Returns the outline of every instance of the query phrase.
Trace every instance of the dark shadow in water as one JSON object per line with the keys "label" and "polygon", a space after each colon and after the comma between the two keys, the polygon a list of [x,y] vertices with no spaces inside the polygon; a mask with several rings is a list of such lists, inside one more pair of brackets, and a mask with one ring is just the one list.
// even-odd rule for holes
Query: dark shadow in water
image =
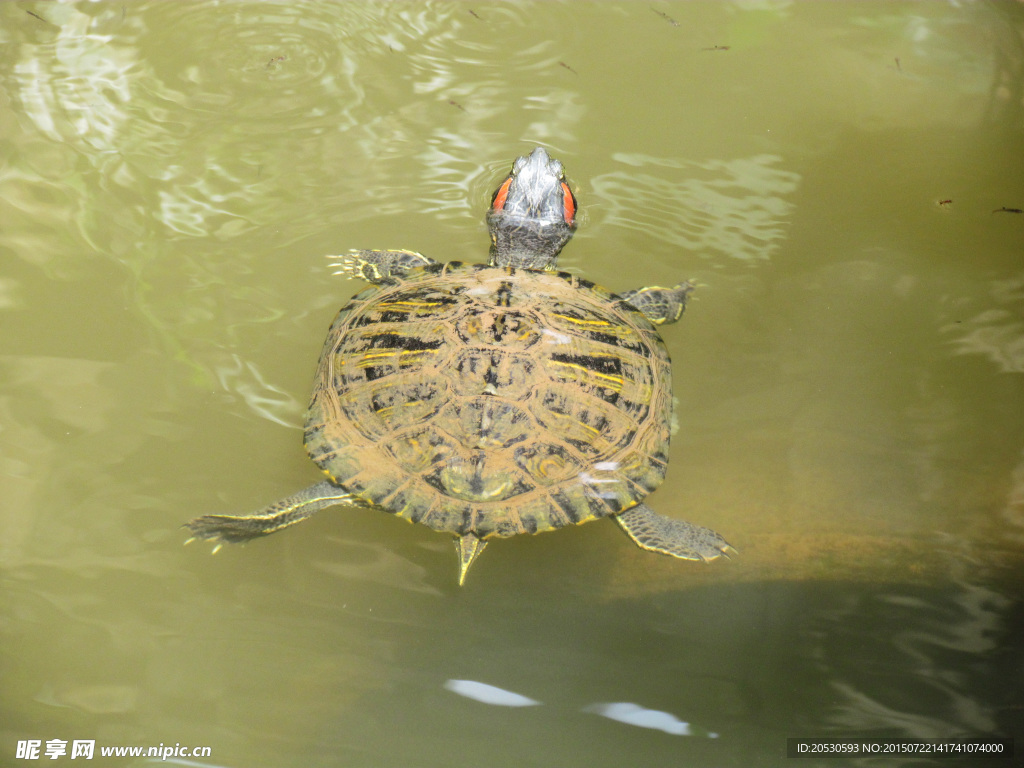
{"label": "dark shadow in water", "polygon": [[[1011,585],[924,587],[838,583],[759,583],[713,587],[611,603],[580,599],[581,584],[520,584],[513,596],[491,582],[444,601],[428,627],[403,628],[394,640],[409,653],[396,664],[408,673],[380,692],[365,695],[357,706],[359,726],[352,728],[352,712],[327,713],[311,734],[310,753],[349,765],[443,765],[423,756],[450,754],[443,766],[571,765],[580,754],[607,766],[666,765],[771,766],[785,764],[786,737],[899,738],[929,739],[988,736],[1024,737],[1024,601],[1003,596],[1019,592],[1020,578]],[[508,707],[447,690],[447,680],[470,680],[510,692]],[[633,722],[613,722],[615,712],[633,713]],[[942,759],[937,765],[970,765],[968,760]],[[870,765],[895,766],[909,763],[880,759]],[[985,760],[994,768],[1009,761]],[[448,679],[430,677],[447,669]]]}

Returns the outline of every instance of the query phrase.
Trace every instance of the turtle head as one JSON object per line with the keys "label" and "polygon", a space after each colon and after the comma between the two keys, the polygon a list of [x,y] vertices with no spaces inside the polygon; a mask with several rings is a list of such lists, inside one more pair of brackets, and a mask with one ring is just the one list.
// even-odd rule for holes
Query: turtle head
{"label": "turtle head", "polygon": [[562,164],[549,156],[543,148],[537,147],[529,154],[516,159],[510,172],[494,193],[487,219],[492,241],[491,252],[491,265],[543,270],[553,269],[559,252],[571,238],[576,228],[576,200],[565,178]]}

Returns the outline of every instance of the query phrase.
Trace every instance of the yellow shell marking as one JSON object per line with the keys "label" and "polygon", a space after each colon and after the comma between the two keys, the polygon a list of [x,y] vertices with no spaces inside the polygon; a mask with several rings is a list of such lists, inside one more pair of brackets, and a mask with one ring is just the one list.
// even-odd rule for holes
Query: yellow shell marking
{"label": "yellow shell marking", "polygon": [[557,313],[553,313],[553,316],[563,319],[578,325],[585,325],[596,326],[609,327],[612,325],[608,321],[602,320],[587,320],[576,318],[566,315]]}
{"label": "yellow shell marking", "polygon": [[583,366],[577,364],[558,361],[550,361],[555,365],[565,368],[571,368],[579,371],[584,375],[579,378],[599,378],[605,380],[614,384],[617,391],[622,387],[623,381],[622,377],[597,372]]}
{"label": "yellow shell marking", "polygon": [[406,300],[394,300],[396,301],[381,302],[374,306],[376,310],[398,307],[434,307],[441,306],[443,302],[416,301]]}

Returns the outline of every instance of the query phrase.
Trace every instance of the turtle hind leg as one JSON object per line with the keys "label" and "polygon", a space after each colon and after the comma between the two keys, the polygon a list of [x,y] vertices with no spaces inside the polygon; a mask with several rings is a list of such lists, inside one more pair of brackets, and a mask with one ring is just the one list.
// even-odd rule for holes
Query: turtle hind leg
{"label": "turtle hind leg", "polygon": [[411,269],[436,263],[434,260],[412,251],[402,250],[353,250],[347,254],[326,256],[332,260],[331,266],[335,268],[334,274],[344,275],[350,278],[359,278],[375,284],[384,282],[391,277],[400,277]]}
{"label": "turtle hind leg", "polygon": [[672,519],[656,513],[644,504],[638,505],[614,517],[637,545],[644,549],[688,560],[710,561],[726,554],[732,548],[716,531],[684,521]]}
{"label": "turtle hind leg", "polygon": [[184,525],[192,532],[192,538],[222,542],[236,543],[271,534],[305,519],[326,507],[338,504],[356,504],[354,498],[340,487],[328,481],[322,481],[258,511],[244,515],[208,515],[195,518]]}
{"label": "turtle hind leg", "polygon": [[618,295],[644,314],[655,325],[677,322],[684,312],[688,299],[695,287],[693,281],[686,281],[671,289],[655,286],[628,291]]}

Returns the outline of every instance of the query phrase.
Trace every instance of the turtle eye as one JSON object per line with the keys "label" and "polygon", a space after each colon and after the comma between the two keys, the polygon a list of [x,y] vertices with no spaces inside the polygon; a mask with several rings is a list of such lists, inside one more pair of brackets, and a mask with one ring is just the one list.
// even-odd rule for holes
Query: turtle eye
{"label": "turtle eye", "polygon": [[503,210],[513,178],[511,174],[495,192],[492,198],[491,209],[498,211]]}
{"label": "turtle eye", "polygon": [[562,182],[561,185],[563,196],[563,216],[566,223],[572,225],[574,220],[577,204],[575,197],[572,192],[567,183]]}

